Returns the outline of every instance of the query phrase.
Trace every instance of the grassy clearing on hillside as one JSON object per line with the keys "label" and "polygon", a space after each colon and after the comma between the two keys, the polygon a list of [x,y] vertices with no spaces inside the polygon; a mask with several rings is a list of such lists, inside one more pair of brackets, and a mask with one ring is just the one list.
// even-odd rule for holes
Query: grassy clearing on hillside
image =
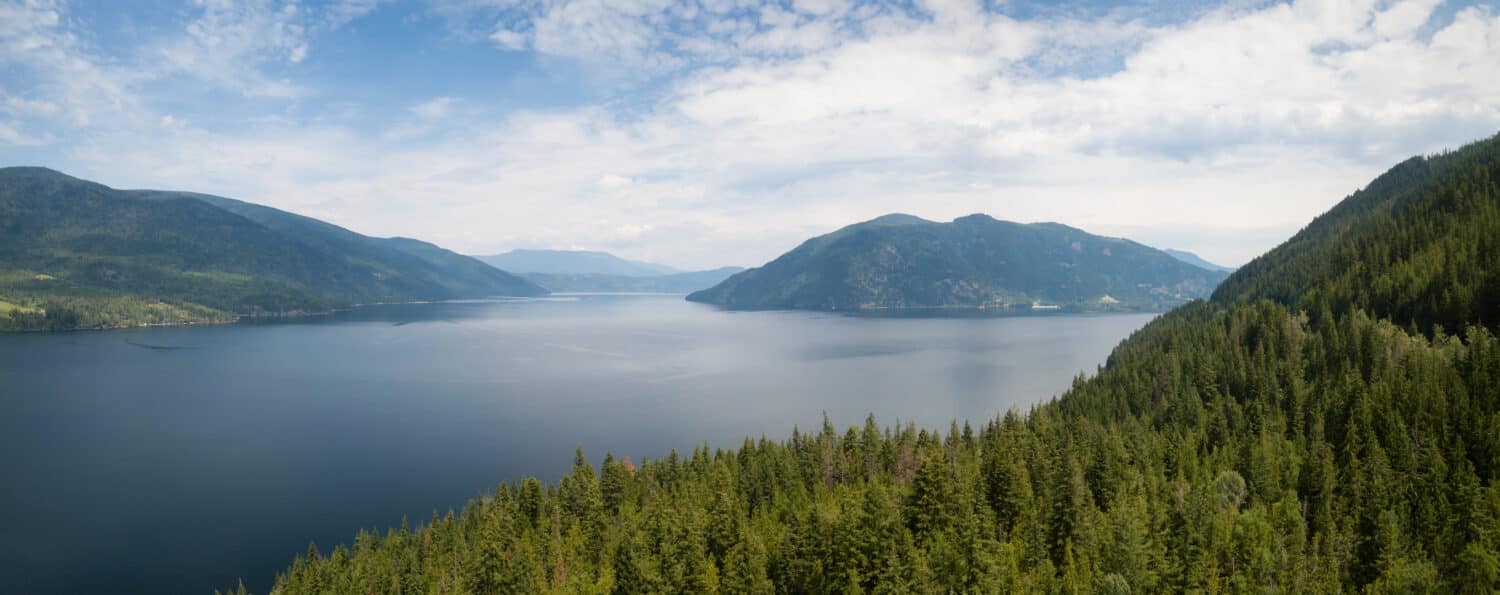
{"label": "grassy clearing on hillside", "polygon": [[21,305],[2,300],[0,300],[0,315],[8,314],[14,310],[23,314],[38,313],[38,314],[42,313],[39,309]]}

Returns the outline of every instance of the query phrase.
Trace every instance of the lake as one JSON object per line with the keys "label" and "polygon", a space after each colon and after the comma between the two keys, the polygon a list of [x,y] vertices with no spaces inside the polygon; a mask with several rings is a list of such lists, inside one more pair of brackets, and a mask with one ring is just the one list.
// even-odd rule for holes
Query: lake
{"label": "lake", "polygon": [[239,577],[258,594],[314,539],[323,550],[351,541],[358,529],[397,526],[406,515],[415,525],[505,481],[531,475],[554,481],[569,469],[578,444],[597,466],[606,451],[640,460],[703,444],[733,448],[747,435],[786,438],[794,425],[817,430],[824,411],[841,430],[873,413],[882,425],[908,420],[945,431],[951,419],[983,421],[1012,407],[1026,408],[1067,388],[1077,373],[1094,371],[1116,344],[1156,315],[1140,314],[964,318],[871,318],[807,312],[728,312],[669,296],[583,295],[540,299],[376,306],[297,322],[0,336],[0,512],[0,593],[206,593],[233,586]]}

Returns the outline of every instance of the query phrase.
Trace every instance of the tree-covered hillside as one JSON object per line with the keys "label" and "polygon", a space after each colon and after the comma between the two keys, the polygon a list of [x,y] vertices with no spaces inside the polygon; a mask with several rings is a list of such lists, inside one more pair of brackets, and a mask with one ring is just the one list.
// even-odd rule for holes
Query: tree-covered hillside
{"label": "tree-covered hillside", "polygon": [[1035,302],[1077,310],[1162,309],[1206,296],[1226,274],[1187,264],[1158,250],[1127,240],[1097,236],[1056,223],[1022,224],[996,220],[984,215],[971,215],[943,224],[905,215],[889,215],[816,237],[764,266],[744,271],[709,289],[691,294],[688,299],[735,308],[787,308],[831,310],[977,307],[1029,309]]}
{"label": "tree-covered hillside", "polygon": [[1396,166],[1318,218],[1280,248],[1250,262],[1215,291],[1216,300],[1242,303],[1265,298],[1316,314],[1325,310],[1339,316],[1358,308],[1373,311],[1411,329],[1429,332],[1435,323],[1453,331],[1473,322],[1488,325],[1491,330],[1500,329],[1500,182],[1500,140],[1492,138],[1459,151],[1428,157],[1415,157]]}
{"label": "tree-covered hillside", "polygon": [[[418,527],[359,534],[351,546],[309,550],[277,579],[275,593],[580,592],[870,593],[1029,592],[1067,593],[1250,592],[1490,593],[1500,586],[1500,342],[1490,328],[1497,308],[1482,298],[1499,262],[1454,237],[1480,242],[1500,199],[1491,164],[1500,154],[1500,136],[1433,159],[1407,162],[1325,215],[1300,235],[1234,274],[1212,301],[1189,304],[1158,318],[1120,345],[1100,371],[1049,403],[972,426],[956,423],[945,431],[879,426],[874,419],[840,432],[832,424],[782,440],[747,440],[735,450],[703,448],[637,464],[608,455],[597,472],[579,452],[572,472],[554,485],[524,478]],[[1345,255],[1341,266],[1323,266],[1318,255]]]}
{"label": "tree-covered hillside", "polygon": [[234,320],[235,316],[320,311],[359,303],[546,293],[534,284],[469,258],[414,240],[369,238],[323,222],[235,200],[190,193],[116,190],[44,168],[0,168],[0,302],[12,306],[0,312],[0,330],[92,328],[141,324]]}

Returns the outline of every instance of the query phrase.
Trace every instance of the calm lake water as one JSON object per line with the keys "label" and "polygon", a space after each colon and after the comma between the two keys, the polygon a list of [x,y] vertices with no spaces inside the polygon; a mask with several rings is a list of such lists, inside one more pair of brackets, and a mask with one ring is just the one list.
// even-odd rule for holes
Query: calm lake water
{"label": "calm lake water", "polygon": [[1065,389],[1077,373],[1096,369],[1114,345],[1155,315],[1050,316],[966,319],[866,318],[803,312],[726,312],[667,296],[574,296],[536,300],[379,306],[298,322],[0,337],[0,575],[0,593],[205,593],[233,586],[238,578],[263,594],[276,574],[313,539],[324,549],[351,541],[358,528],[397,526],[405,515],[416,524],[504,481],[531,475],[553,480],[568,470],[577,444],[597,464],[607,450],[639,460],[704,443],[736,448],[747,434],[786,438],[794,424],[817,429],[824,410],[841,430],[873,412],[883,425],[902,419],[945,430],[952,419],[983,421],[1014,406],[1025,408]]}

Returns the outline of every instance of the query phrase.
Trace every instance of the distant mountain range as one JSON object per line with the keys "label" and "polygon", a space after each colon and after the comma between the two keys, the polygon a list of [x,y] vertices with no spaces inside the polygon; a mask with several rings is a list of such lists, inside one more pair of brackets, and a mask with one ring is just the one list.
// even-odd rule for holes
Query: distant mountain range
{"label": "distant mountain range", "polygon": [[515,272],[552,292],[651,293],[687,293],[711,287],[743,269],[739,267],[728,267],[699,271],[685,271],[662,264],[624,259],[606,252],[577,250],[541,250],[519,249],[500,254],[474,257],[499,268]]}
{"label": "distant mountain range", "polygon": [[740,267],[722,267],[716,269],[655,276],[637,276],[590,274],[560,274],[526,273],[522,276],[553,292],[598,292],[613,293],[628,292],[685,294],[714,286],[744,269]]}
{"label": "distant mountain range", "polygon": [[1163,249],[1162,251],[1179,260],[1209,270],[1230,273],[1236,270],[1232,267],[1227,267],[1209,262],[1195,254],[1187,251],[1170,249]]}
{"label": "distant mountain range", "polygon": [[605,252],[574,250],[547,250],[517,249],[502,254],[474,257],[499,269],[520,273],[538,273],[552,275],[606,275],[632,277],[652,277],[686,272],[675,268],[653,263],[623,259]]}
{"label": "distant mountain range", "polygon": [[1207,296],[1227,274],[1186,263],[1162,251],[1127,240],[1097,236],[1057,223],[1018,224],[976,214],[943,224],[900,213],[853,225],[810,240],[766,265],[736,274],[717,286],[688,295],[689,300],[739,308],[782,308],[839,310],[941,308],[1062,309],[1075,310],[1160,309]]}
{"label": "distant mountain range", "polygon": [[41,167],[0,168],[0,329],[58,329],[229,320],[241,315],[268,315],[322,311],[361,303],[546,294],[546,290],[530,281],[428,243],[406,238],[371,238],[322,221],[232,199],[194,193],[145,190],[117,190]]}

